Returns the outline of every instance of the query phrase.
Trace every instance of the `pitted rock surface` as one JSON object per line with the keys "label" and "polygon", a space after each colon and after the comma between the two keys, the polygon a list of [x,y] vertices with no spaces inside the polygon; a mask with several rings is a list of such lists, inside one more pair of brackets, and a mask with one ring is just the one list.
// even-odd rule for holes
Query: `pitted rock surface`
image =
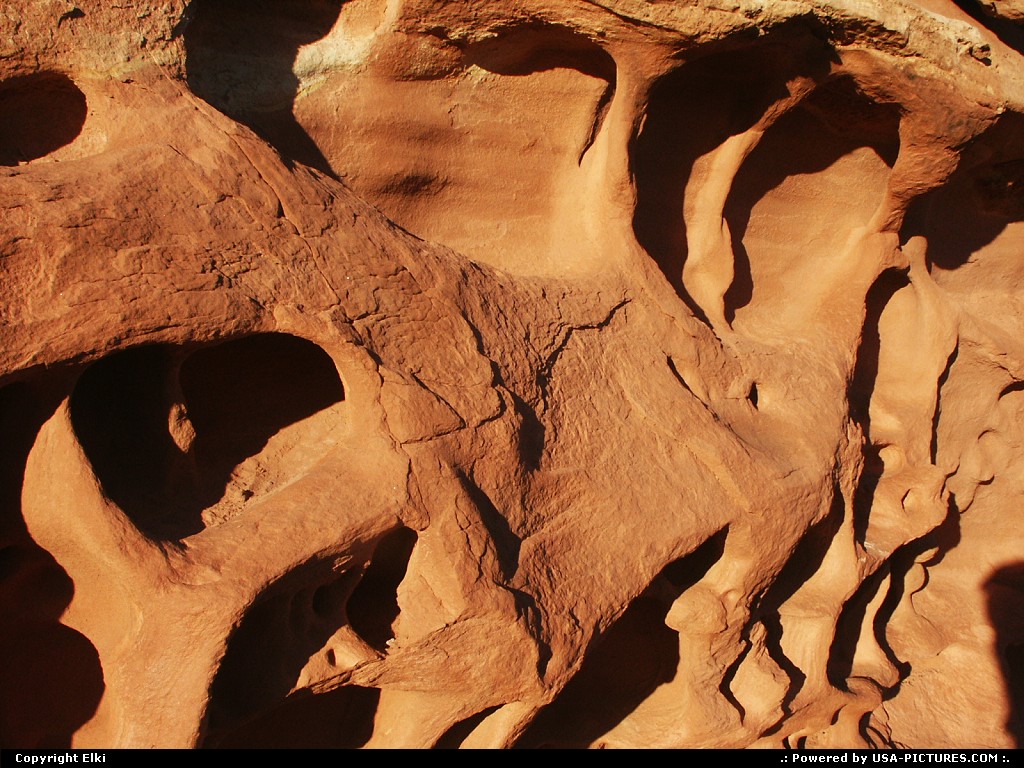
{"label": "pitted rock surface", "polygon": [[5,747],[1015,747],[1024,736],[1024,449],[1024,7],[1019,2],[877,1],[401,0],[140,0],[124,3],[13,0],[0,9],[0,600],[0,740]]}

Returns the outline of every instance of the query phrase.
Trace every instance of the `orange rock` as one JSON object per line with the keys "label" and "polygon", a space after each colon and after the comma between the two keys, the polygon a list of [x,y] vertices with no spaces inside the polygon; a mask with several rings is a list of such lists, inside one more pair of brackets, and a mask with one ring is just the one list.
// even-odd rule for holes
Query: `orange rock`
{"label": "orange rock", "polygon": [[1015,747],[1024,736],[1021,495],[1024,491],[1024,303],[1024,34],[1020,2],[702,2],[198,0],[123,5],[17,0],[0,11],[0,601],[0,745],[7,747]]}

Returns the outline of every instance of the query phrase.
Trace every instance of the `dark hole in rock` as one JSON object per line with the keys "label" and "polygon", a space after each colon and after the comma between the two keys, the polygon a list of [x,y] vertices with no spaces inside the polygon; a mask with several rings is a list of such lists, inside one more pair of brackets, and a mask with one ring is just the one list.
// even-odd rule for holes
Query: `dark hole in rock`
{"label": "dark hole in rock", "polygon": [[314,695],[299,693],[288,697],[280,706],[249,722],[225,732],[209,736],[202,745],[207,748],[260,749],[354,749],[363,746],[371,737],[380,695],[379,689],[354,686],[345,686],[326,693]]}
{"label": "dark hole in rock", "polygon": [[465,740],[485,719],[498,710],[500,706],[493,706],[475,714],[453,725],[434,745],[434,749],[458,749]]}
{"label": "dark hole in rock", "polygon": [[661,685],[674,679],[680,663],[678,633],[665,624],[666,615],[677,597],[699,581],[722,556],[728,531],[724,528],[687,555],[666,565],[646,590],[633,600],[621,617],[592,644],[580,669],[555,700],[540,713],[516,744],[516,748],[583,748],[591,745],[629,715]]}
{"label": "dark hole in rock", "polygon": [[286,334],[272,333],[257,335],[198,350],[181,365],[181,388],[196,435],[194,446],[196,461],[206,474],[219,483],[243,460],[260,452],[270,437],[286,426],[302,420],[344,399],[344,389],[334,363],[325,351],[310,341]]}
{"label": "dark hole in rock", "polygon": [[682,284],[682,268],[687,256],[686,224],[684,220],[684,194],[696,161],[731,137],[752,128],[772,104],[787,94],[785,83],[793,74],[818,75],[827,69],[828,53],[801,34],[738,50],[717,52],[687,64],[663,77],[654,87],[642,127],[631,148],[631,163],[636,180],[637,203],[633,226],[638,240],[684,300],[690,302]]}
{"label": "dark hole in rock", "polygon": [[[304,711],[308,706],[301,691],[291,693],[304,667],[346,623],[370,645],[383,652],[394,635],[392,625],[399,612],[396,592],[405,574],[417,536],[412,529],[401,527],[384,536],[378,543],[364,572],[356,568],[337,574],[325,562],[310,564],[278,581],[250,608],[230,639],[211,689],[211,700],[207,715],[211,744],[234,737],[229,734],[250,733],[250,725],[257,722],[274,723],[281,712]],[[329,703],[320,693],[313,699]]]}
{"label": "dark hole in rock", "polygon": [[87,637],[59,621],[72,598],[74,586],[69,576],[50,554],[30,542],[0,549],[0,671],[0,745],[7,748],[66,749],[71,745],[72,736],[95,712],[105,688],[98,652]]}
{"label": "dark hole in rock", "polygon": [[0,83],[0,165],[12,166],[44,157],[74,141],[80,134],[86,120],[87,108],[85,95],[70,78],[62,74],[45,72],[12,78]]}
{"label": "dark hole in rock", "polygon": [[1024,746],[1024,562],[1019,561],[1005,564],[993,573],[984,585],[989,618],[996,633],[996,647],[1005,682],[1008,710],[1006,720],[1006,728],[1018,747]]}
{"label": "dark hole in rock", "polygon": [[639,596],[627,609],[614,625],[596,642],[580,670],[554,702],[541,712],[516,746],[523,748],[552,747],[565,748],[585,748],[620,722],[659,686],[673,678],[679,661],[678,634],[664,624],[667,609],[651,597]]}
{"label": "dark hole in rock", "polygon": [[[344,399],[344,388],[331,358],[313,342],[285,334],[261,334],[197,350],[180,363],[186,351],[170,345],[147,345],[116,353],[90,366],[79,378],[71,398],[71,423],[106,495],[124,511],[142,531],[157,538],[179,539],[205,528],[201,512],[222,499],[234,469],[243,461],[258,454],[277,432]],[[172,427],[186,432],[182,419],[194,428],[194,438],[172,435]]]}
{"label": "dark hole in rock", "polygon": [[194,93],[234,119],[247,125],[290,160],[295,160],[330,174],[330,168],[320,149],[293,116],[293,104],[300,88],[300,82],[292,69],[299,48],[324,37],[338,20],[344,0],[203,0],[194,4],[194,14],[184,31],[187,82]]}
{"label": "dark hole in rock", "polygon": [[417,540],[417,535],[412,529],[402,527],[388,534],[378,545],[372,560],[359,584],[348,601],[347,609],[350,625],[369,645],[380,651],[385,651],[388,641],[394,638],[393,623],[399,613],[397,590],[405,575],[412,552]]}
{"label": "dark hole in rock", "polygon": [[[252,721],[267,717],[284,702],[292,700],[290,694],[304,666],[346,622],[344,604],[358,579],[358,571],[354,570],[338,574],[331,572],[326,563],[318,563],[309,571],[293,574],[277,584],[251,607],[231,637],[211,689],[211,699],[207,716],[210,733],[218,738]],[[296,588],[294,581],[300,577],[308,582]]]}
{"label": "dark hole in rock", "polygon": [[140,529],[148,533],[192,534],[202,527],[195,506],[186,504],[182,515],[173,515],[173,509],[188,498],[174,498],[189,487],[186,458],[174,441],[168,428],[168,420],[173,394],[171,383],[175,364],[173,348],[163,345],[151,345],[120,352],[91,365],[79,378],[71,397],[70,410],[74,430],[106,495],[126,513]]}
{"label": "dark hole in rock", "polygon": [[[1024,221],[1024,160],[1021,149],[1024,144],[1024,116],[1009,112],[1002,116],[983,134],[975,139],[965,151],[956,170],[945,184],[915,199],[910,206],[900,234],[903,243],[915,236],[923,236],[928,242],[927,256],[931,265],[941,270],[956,270],[978,259],[978,254],[998,240],[1012,223]],[[998,281],[1013,280],[1007,275],[999,275]],[[1012,264],[1013,257],[1009,254],[1006,259]]]}

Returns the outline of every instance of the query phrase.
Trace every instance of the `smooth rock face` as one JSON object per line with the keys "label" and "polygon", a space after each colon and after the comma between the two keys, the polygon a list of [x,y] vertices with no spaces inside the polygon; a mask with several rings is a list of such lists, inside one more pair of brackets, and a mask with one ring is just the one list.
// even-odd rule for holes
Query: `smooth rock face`
{"label": "smooth rock face", "polygon": [[701,1],[145,0],[120,3],[14,0],[0,8],[0,737],[6,747],[1014,747],[1024,739],[1024,35],[1020,2]]}

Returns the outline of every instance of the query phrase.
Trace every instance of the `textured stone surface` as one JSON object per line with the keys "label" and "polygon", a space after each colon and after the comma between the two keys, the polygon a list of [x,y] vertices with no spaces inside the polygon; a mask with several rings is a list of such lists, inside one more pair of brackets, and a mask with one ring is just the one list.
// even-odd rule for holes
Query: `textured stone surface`
{"label": "textured stone surface", "polygon": [[1024,536],[1021,519],[1024,401],[1024,34],[1020,2],[696,1],[175,0],[120,3],[14,0],[0,9],[0,535],[0,738],[4,746],[633,747],[1015,747],[1024,733]]}

